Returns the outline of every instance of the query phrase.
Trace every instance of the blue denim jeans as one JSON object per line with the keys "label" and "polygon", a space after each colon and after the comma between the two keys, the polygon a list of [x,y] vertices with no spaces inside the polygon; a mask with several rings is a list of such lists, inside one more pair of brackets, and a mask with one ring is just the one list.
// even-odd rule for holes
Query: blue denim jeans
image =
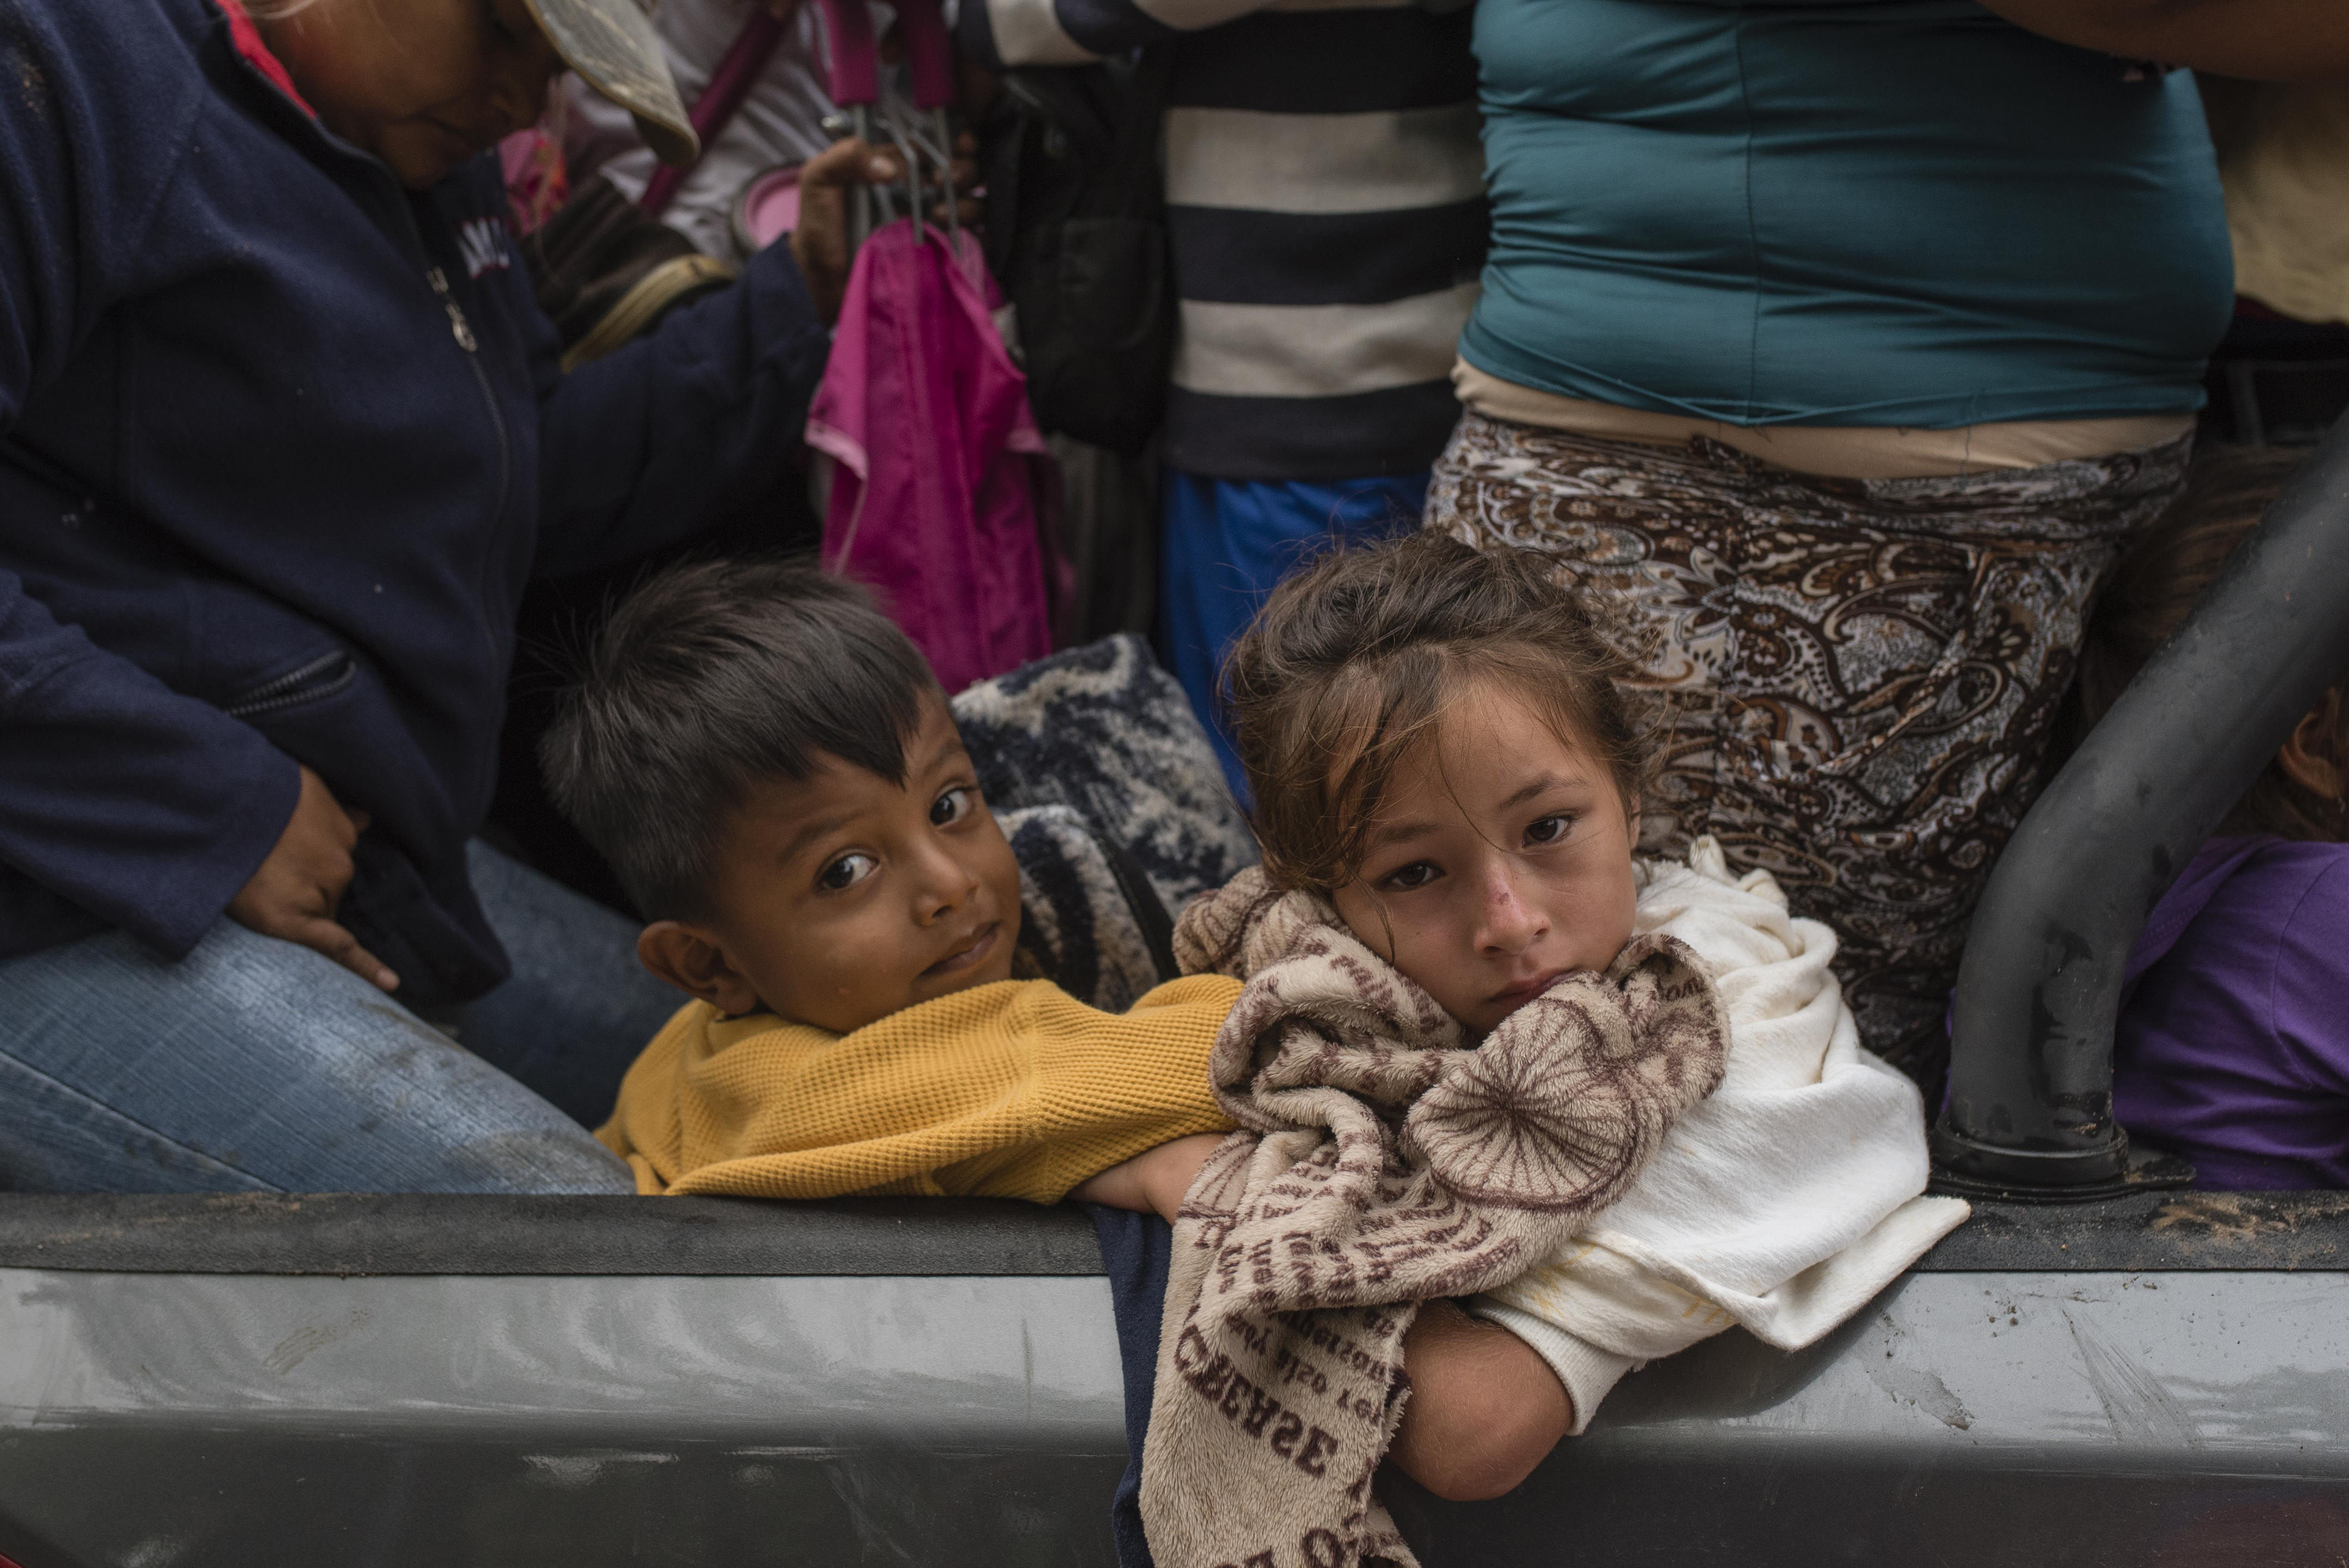
{"label": "blue denim jeans", "polygon": [[324,956],[222,920],[184,961],[165,964],[122,933],[109,933],[0,963],[0,1187],[19,1191],[416,1191],[627,1193],[629,1173],[581,1124],[606,1114],[625,1068],[684,999],[637,967],[632,923],[476,842],[471,858],[474,886],[514,963],[513,978],[438,1028]]}

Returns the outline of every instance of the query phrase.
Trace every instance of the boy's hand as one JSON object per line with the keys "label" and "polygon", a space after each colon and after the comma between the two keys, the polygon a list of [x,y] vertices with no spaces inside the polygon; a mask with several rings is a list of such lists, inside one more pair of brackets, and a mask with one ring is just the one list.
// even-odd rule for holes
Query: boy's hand
{"label": "boy's hand", "polygon": [[1185,1197],[1205,1162],[1226,1134],[1206,1133],[1176,1139],[1100,1172],[1070,1192],[1069,1198],[1140,1212],[1154,1212],[1172,1224]]}

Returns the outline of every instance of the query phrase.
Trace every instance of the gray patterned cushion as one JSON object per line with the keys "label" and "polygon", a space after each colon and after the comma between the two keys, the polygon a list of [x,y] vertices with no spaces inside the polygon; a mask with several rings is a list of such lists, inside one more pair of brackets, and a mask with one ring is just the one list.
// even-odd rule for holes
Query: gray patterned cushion
{"label": "gray patterned cushion", "polygon": [[1163,975],[1171,976],[1170,922],[1194,896],[1223,884],[1258,858],[1256,843],[1225,782],[1205,731],[1177,685],[1137,636],[1122,634],[1047,657],[964,691],[951,703],[984,792],[1002,823],[1022,867],[1027,951],[1040,971],[1092,1005],[1120,1011]]}
{"label": "gray patterned cushion", "polygon": [[1149,883],[1127,864],[1122,868],[1078,812],[1065,805],[1020,808],[998,815],[1022,872],[1021,974],[1051,978],[1073,996],[1108,1011],[1123,1012],[1151,987],[1174,975],[1169,921]]}

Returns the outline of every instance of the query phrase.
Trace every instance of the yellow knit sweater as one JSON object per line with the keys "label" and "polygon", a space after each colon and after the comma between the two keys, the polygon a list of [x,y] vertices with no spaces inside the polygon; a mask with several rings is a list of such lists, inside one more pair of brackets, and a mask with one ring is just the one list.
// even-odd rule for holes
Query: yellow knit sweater
{"label": "yellow knit sweater", "polygon": [[1101,1171],[1179,1136],[1231,1129],[1207,1087],[1207,1052],[1242,987],[1232,978],[1198,975],[1157,986],[1121,1016],[1081,1005],[1048,981],[1009,981],[982,985],[905,1009],[843,1037],[766,1014],[730,1019],[699,1001],[677,1013],[626,1073],[613,1118],[596,1135],[633,1166],[639,1191],[810,1199],[855,1193],[1007,1196],[1050,1203]]}

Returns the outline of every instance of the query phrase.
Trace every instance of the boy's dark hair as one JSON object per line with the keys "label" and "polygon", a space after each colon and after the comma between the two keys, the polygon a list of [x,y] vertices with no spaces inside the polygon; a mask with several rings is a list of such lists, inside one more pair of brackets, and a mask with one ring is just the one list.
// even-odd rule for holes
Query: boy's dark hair
{"label": "boy's dark hair", "polygon": [[801,562],[709,561],[669,569],[627,595],[595,638],[539,748],[553,801],[610,863],[645,919],[705,917],[712,858],[727,817],[760,779],[806,779],[824,753],[902,784],[905,741],[919,723],[922,697],[939,689],[923,656],[858,585]]}
{"label": "boy's dark hair", "polygon": [[[2151,655],[2183,623],[2238,545],[2252,531],[2308,455],[2305,449],[2220,446],[2197,452],[2181,498],[2131,544],[2096,604],[2082,655],[2077,691],[2083,731],[2103,717]],[[2272,757],[2217,830],[2222,834],[2271,833],[2292,840],[2338,839],[2349,824],[2342,801],[2323,799],[2297,783]],[[2319,745],[2336,766],[2349,765],[2349,681],[2336,681],[2327,696],[2333,721]]]}
{"label": "boy's dark hair", "polygon": [[1588,748],[1609,770],[1628,810],[1637,808],[1652,757],[1651,715],[1637,709],[1625,690],[1634,673],[1592,596],[1559,581],[1555,557],[1526,549],[1481,552],[1443,533],[1422,531],[1375,548],[1339,548],[1277,588],[1230,653],[1224,672],[1226,706],[1255,800],[1254,816],[1268,872],[1278,885],[1330,892],[1355,877],[1380,804],[1402,759],[1429,738],[1462,679],[1496,680],[1537,710],[1561,738]]}

